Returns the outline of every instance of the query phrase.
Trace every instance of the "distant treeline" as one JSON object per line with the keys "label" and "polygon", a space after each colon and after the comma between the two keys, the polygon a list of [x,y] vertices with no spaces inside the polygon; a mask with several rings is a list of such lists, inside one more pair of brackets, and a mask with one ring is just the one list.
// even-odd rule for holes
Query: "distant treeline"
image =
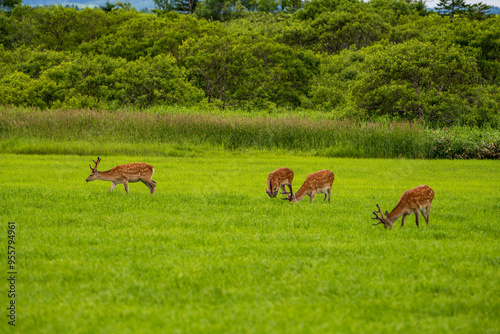
{"label": "distant treeline", "polygon": [[35,107],[41,109],[137,109],[160,105],[203,106],[251,110],[319,110],[331,114],[332,118],[358,120],[388,119],[417,120],[446,125],[456,124],[500,126],[500,17],[479,13],[462,12],[451,17],[426,10],[421,3],[392,0],[374,0],[367,2],[352,0],[311,0],[294,12],[267,13],[232,7],[227,12],[219,11],[218,21],[206,20],[202,14],[188,15],[166,10],[153,15],[143,14],[125,6],[117,10],[84,9],[79,11],[61,6],[41,7],[17,6],[9,13],[0,13],[0,104]]}

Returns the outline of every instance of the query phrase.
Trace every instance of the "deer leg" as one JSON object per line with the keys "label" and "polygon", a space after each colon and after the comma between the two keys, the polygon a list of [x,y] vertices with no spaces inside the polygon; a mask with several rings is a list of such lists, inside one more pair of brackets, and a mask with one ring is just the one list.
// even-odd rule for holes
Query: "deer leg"
{"label": "deer leg", "polygon": [[[285,185],[283,184],[281,185],[280,186],[280,190],[282,195],[284,195],[289,194],[286,191]],[[284,197],[286,196],[282,197],[282,199],[286,199],[289,197]]]}
{"label": "deer leg", "polygon": [[292,186],[290,183],[288,184],[287,184],[289,188],[289,191],[290,195],[293,195]]}
{"label": "deer leg", "polygon": [[326,201],[327,197],[328,197],[328,193],[325,193],[324,201]]}
{"label": "deer leg", "polygon": [[151,192],[153,191],[152,184],[151,186],[150,181],[141,181],[142,183],[146,185]]}
{"label": "deer leg", "polygon": [[417,210],[415,213],[416,219],[416,223],[418,229],[419,227],[419,213]]}
{"label": "deer leg", "polygon": [[115,188],[117,184],[113,182],[109,191],[110,192],[112,192]]}
{"label": "deer leg", "polygon": [[[331,194],[331,189],[330,187],[327,191],[328,197],[328,201],[330,204]],[[325,197],[326,199],[326,196]]]}
{"label": "deer leg", "polygon": [[407,215],[403,215],[402,218],[402,222],[401,227],[405,226],[404,225],[405,220],[406,216]]}
{"label": "deer leg", "polygon": [[428,217],[426,212],[424,208],[421,212],[425,220],[427,227],[428,225]]}
{"label": "deer leg", "polygon": [[156,186],[156,182],[152,180],[151,179],[149,184],[150,184],[151,195],[154,195],[155,193]]}
{"label": "deer leg", "polygon": [[317,192],[312,192],[310,195],[310,203],[313,203],[314,198]]}
{"label": "deer leg", "polygon": [[283,184],[279,186],[281,187],[280,188],[281,194],[288,194],[286,191],[285,185]]}
{"label": "deer leg", "polygon": [[124,180],[123,182],[125,189],[126,193],[128,194],[129,192],[128,181]]}
{"label": "deer leg", "polygon": [[424,217],[426,221],[426,224],[428,227],[429,223],[430,207],[430,205],[426,207],[426,215],[425,213]]}

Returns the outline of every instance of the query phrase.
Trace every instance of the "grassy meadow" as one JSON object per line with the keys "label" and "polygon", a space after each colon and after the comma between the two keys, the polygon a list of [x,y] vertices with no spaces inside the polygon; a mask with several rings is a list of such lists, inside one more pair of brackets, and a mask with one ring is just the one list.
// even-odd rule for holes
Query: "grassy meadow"
{"label": "grassy meadow", "polygon": [[[101,155],[100,170],[106,170],[118,164],[142,161],[154,164],[157,189],[154,198],[142,183],[132,183],[127,197],[122,184],[109,194],[110,181],[85,182],[93,155],[68,155],[2,154],[0,174],[0,214],[5,247],[8,221],[16,221],[18,258],[17,333],[419,333],[500,333],[500,164],[494,160],[434,160],[334,158],[256,150],[228,151],[200,147],[192,149],[177,147],[177,156],[145,155]],[[308,173],[330,168],[335,174],[331,203],[323,202],[320,194],[311,205],[307,199],[297,204],[266,197],[265,184],[268,173],[283,165],[295,171],[294,190],[298,190]],[[394,207],[403,191],[425,183],[436,191],[428,226],[416,227],[414,216],[410,216],[401,230],[399,219],[392,230],[372,225],[371,214],[378,202],[384,211]],[[4,317],[0,332],[11,332]],[[3,292],[2,305],[8,305],[7,294]]]}

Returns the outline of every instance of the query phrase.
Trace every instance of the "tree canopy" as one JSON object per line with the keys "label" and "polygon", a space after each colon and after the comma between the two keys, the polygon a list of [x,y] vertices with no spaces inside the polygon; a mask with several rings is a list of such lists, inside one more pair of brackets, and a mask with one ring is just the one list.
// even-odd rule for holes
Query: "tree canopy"
{"label": "tree canopy", "polygon": [[127,3],[107,4],[98,9],[79,9],[56,6],[34,8],[16,4],[10,13],[0,13],[0,104],[49,108],[93,108],[97,109],[142,108],[158,105],[210,105],[222,108],[320,110],[335,118],[372,119],[383,117],[424,121],[439,124],[463,124],[500,126],[500,17],[486,13],[481,5],[465,7],[457,3],[461,10],[446,9],[450,0],[442,0],[443,12],[427,11],[421,2],[394,0],[313,0],[306,2],[263,0],[213,0],[195,1],[159,0],[157,15],[139,13]]}

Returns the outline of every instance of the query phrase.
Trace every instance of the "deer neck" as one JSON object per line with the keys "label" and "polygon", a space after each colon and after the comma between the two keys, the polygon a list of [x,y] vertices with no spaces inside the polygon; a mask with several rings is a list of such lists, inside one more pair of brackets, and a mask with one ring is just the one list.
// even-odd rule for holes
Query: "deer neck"
{"label": "deer neck", "polygon": [[106,171],[102,172],[98,172],[97,177],[98,180],[107,181],[113,181],[115,178],[110,171]]}
{"label": "deer neck", "polygon": [[387,221],[394,222],[400,217],[404,214],[404,212],[403,208],[399,205],[398,205],[387,215],[386,220]]}
{"label": "deer neck", "polygon": [[304,197],[308,195],[307,191],[302,187],[301,187],[294,196],[294,202],[300,202]]}

